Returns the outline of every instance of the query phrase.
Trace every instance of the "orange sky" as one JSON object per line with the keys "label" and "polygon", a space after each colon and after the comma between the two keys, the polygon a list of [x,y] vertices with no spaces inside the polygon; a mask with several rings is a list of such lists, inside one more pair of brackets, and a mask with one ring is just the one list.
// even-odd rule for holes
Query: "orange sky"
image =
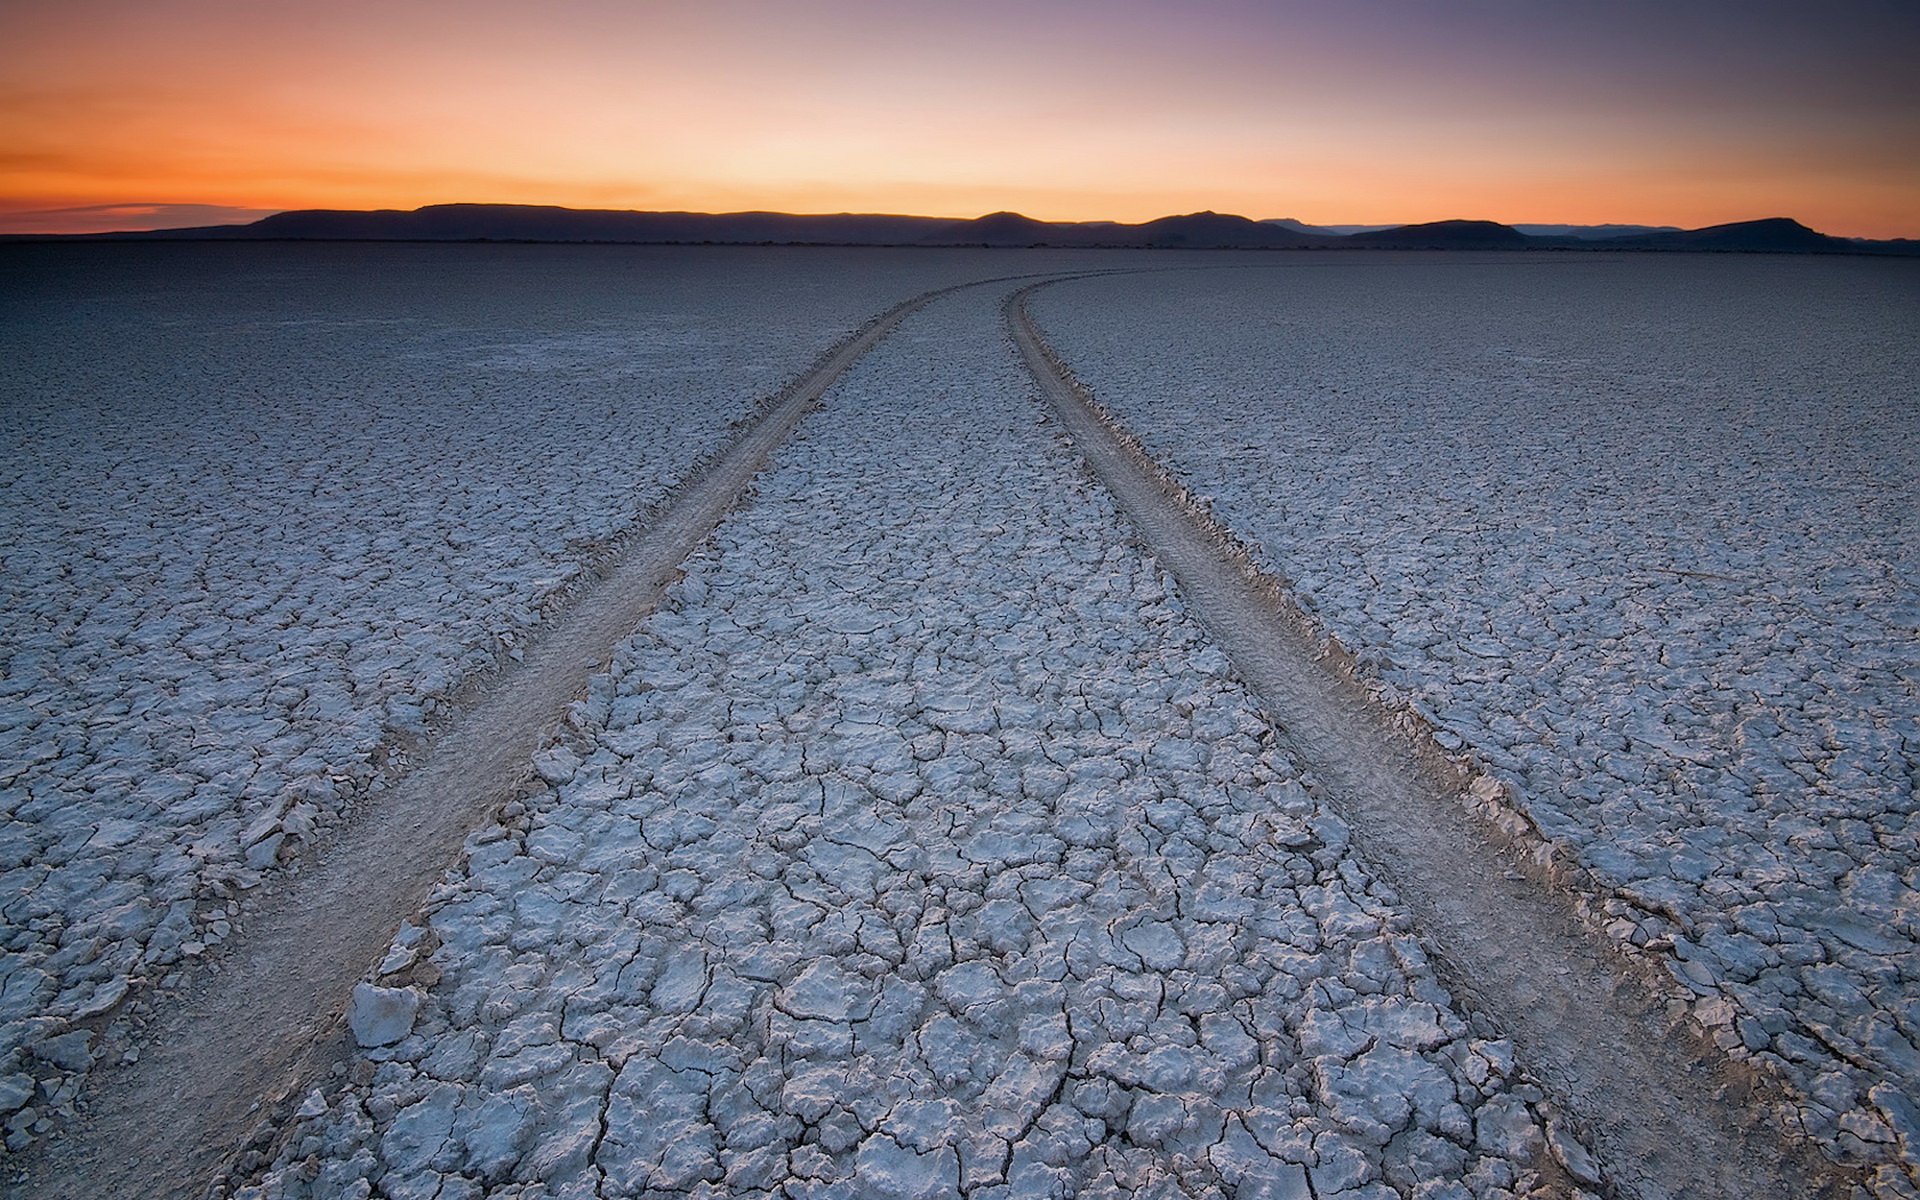
{"label": "orange sky", "polygon": [[1009,207],[1045,219],[1141,219],[1204,208],[1317,222],[1384,223],[1471,216],[1516,222],[1640,222],[1691,226],[1782,214],[1843,236],[1920,236],[1920,92],[1909,64],[1920,55],[1920,7],[1869,0],[1816,6],[1761,0],[1531,4],[1518,0],[1350,0],[1342,5],[1200,0],[1180,7],[1134,2],[976,3],[561,0],[542,5],[428,0],[250,3],[233,0],[7,0],[0,24],[0,232],[208,224],[298,207],[406,207],[454,200],[693,210],[891,211],[967,217]]}

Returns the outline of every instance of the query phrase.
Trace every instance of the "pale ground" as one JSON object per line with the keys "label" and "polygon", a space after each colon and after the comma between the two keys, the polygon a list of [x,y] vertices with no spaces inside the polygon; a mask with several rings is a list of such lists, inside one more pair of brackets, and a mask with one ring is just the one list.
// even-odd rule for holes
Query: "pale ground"
{"label": "pale ground", "polygon": [[[1532,1087],[1512,1075],[1498,1031],[1465,1023],[1432,976],[1399,909],[1260,733],[1246,697],[1041,419],[985,297],[917,317],[844,382],[576,714],[577,749],[542,760],[554,784],[487,831],[376,980],[419,1011],[301,1116],[265,1190],[380,1178],[383,1194],[461,1195],[462,1179],[635,1183],[669,1126],[629,1120],[638,1095],[683,1097],[672,1168],[725,1192],[772,1176],[1032,1194],[1047,1180],[1193,1194],[1265,1178],[1273,1195],[1501,1195],[1543,1161]],[[1842,1157],[1915,1162],[1914,558],[1916,294],[1859,265],[1725,259],[1597,293],[1460,259],[1381,284],[1390,256],[1332,271],[1305,255],[1300,273],[1217,271],[1059,285],[1035,309],[1078,372],[1378,672],[1388,702],[1422,705],[1447,737],[1507,775],[1539,827],[1609,884],[1612,932],[1666,954],[1728,1041],[1802,1085],[1809,1130]],[[885,303],[957,278],[1002,273],[984,257],[845,252],[859,270],[821,271],[819,252],[739,254],[730,271],[671,252],[493,248],[433,268],[340,271],[293,256],[237,289],[183,276],[60,275],[5,300],[0,434],[19,468],[0,481],[0,757],[1,1107],[16,1147],[69,1108],[106,1022],[231,927],[246,891],[300,860],[302,841],[383,785],[383,750],[420,733],[459,683],[523,642],[589,559],[726,439],[726,425]]]}
{"label": "pale ground", "polygon": [[252,1195],[541,1196],[673,1194],[831,1196],[1257,1195],[1427,1198],[1532,1194],[1545,1134],[1503,1040],[1457,1015],[1393,900],[1350,856],[1346,825],[1302,790],[1295,765],[1265,748],[1265,723],[1043,415],[1000,327],[999,296],[986,288],[939,302],[869,354],[776,457],[749,502],[688,565],[688,575],[576,712],[577,739],[538,760],[551,785],[471,840],[468,863],[436,895],[361,1002],[370,1048],[347,1084],[316,1093],[273,1170]]}
{"label": "pale ground", "polygon": [[878,309],[931,287],[996,272],[981,256],[580,247],[152,247],[9,247],[0,322],[0,437],[10,469],[0,475],[0,1014],[0,1120],[15,1151],[70,1111],[107,1019],[139,1014],[143,990],[228,938],[250,890],[299,856],[300,846],[389,780],[386,755],[424,732],[461,683],[515,653],[595,555],[729,438],[728,426]]}
{"label": "pale ground", "polygon": [[1920,493],[1920,295],[1912,265],[1791,258],[1450,258],[1072,282],[1039,293],[1034,313],[1081,380],[1375,672],[1387,700],[1431,715],[1444,745],[1466,749],[1512,783],[1524,813],[1607,887],[1599,919],[1614,935],[1661,952],[1726,1046],[1778,1070],[1802,1091],[1805,1127],[1843,1161],[1920,1163],[1920,860],[1915,812],[1920,770],[1920,539],[1912,498]]}

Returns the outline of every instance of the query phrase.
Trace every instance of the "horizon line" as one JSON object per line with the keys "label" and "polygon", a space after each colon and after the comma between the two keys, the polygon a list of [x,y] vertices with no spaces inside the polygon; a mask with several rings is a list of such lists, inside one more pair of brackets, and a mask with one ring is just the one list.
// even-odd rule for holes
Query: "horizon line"
{"label": "horizon line", "polygon": [[[1289,216],[1255,218],[1211,208],[1169,213],[1139,221],[1098,218],[1053,219],[1032,217],[1015,209],[1001,208],[970,216],[845,208],[831,211],[800,211],[772,208],[701,209],[608,207],[508,201],[449,200],[404,207],[347,208],[322,206],[275,208],[167,202],[126,202],[0,212],[0,237],[8,240],[86,238],[193,232],[197,230],[242,229],[288,214],[410,215],[441,209],[529,210],[565,213],[707,217],[880,218],[967,224],[1001,216],[1048,226],[1109,226],[1132,229],[1183,218],[1214,216],[1264,225],[1296,225],[1334,237],[1437,225],[1477,223],[1519,230],[1531,227],[1573,230],[1619,228],[1657,232],[1690,232],[1784,220],[1812,229],[1796,218],[1776,214],[1695,226],[1622,220],[1588,222],[1529,220],[1501,221],[1483,217],[1452,216],[1396,222],[1311,221]],[[20,218],[49,218],[132,214],[143,211],[154,218],[177,216],[187,223],[173,224],[136,223],[105,228],[6,228]],[[1873,237],[1826,234],[1847,242],[1900,242],[1916,240],[1913,236]]]}

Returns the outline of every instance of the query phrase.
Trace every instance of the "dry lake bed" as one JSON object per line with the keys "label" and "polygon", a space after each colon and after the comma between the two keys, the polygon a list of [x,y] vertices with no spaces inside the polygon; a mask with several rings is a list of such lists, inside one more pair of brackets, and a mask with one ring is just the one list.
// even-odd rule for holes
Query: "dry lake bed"
{"label": "dry lake bed", "polygon": [[249,1197],[1414,1197],[1920,1196],[1920,264],[1812,256],[192,244],[0,246],[0,1182],[18,1195]]}

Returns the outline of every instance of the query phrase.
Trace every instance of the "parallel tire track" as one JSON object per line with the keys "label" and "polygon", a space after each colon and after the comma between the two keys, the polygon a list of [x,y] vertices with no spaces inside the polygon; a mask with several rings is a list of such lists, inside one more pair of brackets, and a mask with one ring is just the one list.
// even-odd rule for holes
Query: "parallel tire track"
{"label": "parallel tire track", "polygon": [[1046,280],[1015,292],[1005,304],[1009,331],[1054,413],[1196,612],[1268,707],[1284,742],[1314,771],[1428,937],[1455,993],[1499,1021],[1530,1069],[1595,1149],[1610,1192],[1643,1199],[1847,1196],[1856,1180],[1803,1142],[1783,1136],[1767,1111],[1767,1086],[1692,1031],[1669,1020],[1657,990],[1603,938],[1579,922],[1570,898],[1527,876],[1493,830],[1472,815],[1459,794],[1463,780],[1448,777],[1373,710],[1358,685],[1329,669],[1298,611],[1210,519],[1199,513],[1054,356],[1025,309],[1026,298]]}
{"label": "parallel tire track", "polygon": [[338,831],[300,876],[283,878],[212,968],[202,971],[140,1036],[137,1063],[97,1071],[88,1112],[64,1140],[37,1149],[9,1168],[9,1195],[55,1198],[199,1196],[264,1113],[348,1056],[343,1006],[351,987],[388,946],[401,920],[418,908],[439,873],[456,860],[468,831],[528,783],[532,759],[590,676],[650,612],[686,555],[704,538],[829,386],[908,316],[945,293],[992,280],[932,290],[889,309],[824,354],[813,368],[747,421],[733,443],[685,483],[626,544],[608,573],[547,627],[520,664],[500,673],[426,748],[411,772]]}

